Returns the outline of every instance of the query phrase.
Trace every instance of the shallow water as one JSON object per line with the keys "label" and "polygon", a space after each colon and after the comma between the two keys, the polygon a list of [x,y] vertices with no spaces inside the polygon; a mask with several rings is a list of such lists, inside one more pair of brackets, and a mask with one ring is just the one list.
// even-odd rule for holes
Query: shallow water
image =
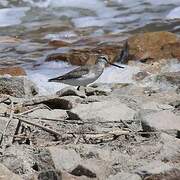
{"label": "shallow water", "polygon": [[[120,38],[125,39],[132,34],[138,32],[165,30],[180,34],[180,0],[105,0],[93,0],[89,1],[81,0],[0,0],[0,36],[17,36],[22,42],[12,44],[4,43],[0,43],[0,66],[17,65],[21,65],[25,67],[30,78],[37,83],[40,88],[42,93],[47,93],[53,89],[56,90],[63,87],[64,85],[58,85],[55,83],[47,83],[47,78],[62,74],[73,68],[73,67],[63,62],[57,63],[53,62],[47,63],[42,63],[47,55],[53,52],[57,52],[57,49],[50,48],[48,45],[48,40],[57,39],[69,42],[73,42],[83,37],[93,37],[112,34],[119,34]],[[109,82],[113,80],[116,82],[131,81],[131,75],[138,70],[130,67],[125,70],[120,71],[111,67],[112,68],[107,68],[103,75],[99,80]],[[66,51],[66,48],[59,48],[58,51]],[[39,63],[43,65],[34,67],[34,65]]]}

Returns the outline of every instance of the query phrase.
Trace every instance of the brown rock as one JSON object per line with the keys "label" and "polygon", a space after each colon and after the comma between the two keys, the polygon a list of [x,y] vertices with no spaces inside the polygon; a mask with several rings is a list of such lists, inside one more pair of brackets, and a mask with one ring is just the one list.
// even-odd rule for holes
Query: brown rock
{"label": "brown rock", "polygon": [[12,76],[23,76],[27,75],[25,71],[22,67],[8,67],[4,68],[0,68],[0,75],[3,75],[8,74]]}
{"label": "brown rock", "polygon": [[4,36],[0,36],[0,43],[16,43],[22,41],[16,37]]}
{"label": "brown rock", "polygon": [[174,58],[179,58],[180,46],[180,41],[176,35],[172,33],[160,31],[161,32],[154,32],[138,34],[133,36],[128,39],[128,43],[130,48],[129,51],[129,59],[146,61],[148,60],[152,60]]}
{"label": "brown rock", "polygon": [[49,43],[50,46],[59,47],[61,47],[70,46],[71,44],[67,42],[60,40],[51,40]]}
{"label": "brown rock", "polygon": [[52,60],[59,61],[67,61],[72,64],[75,65],[81,65],[90,64],[94,64],[96,60],[99,55],[108,55],[110,62],[114,62],[115,59],[117,55],[121,50],[122,47],[119,45],[102,45],[104,46],[100,46],[93,48],[92,47],[81,49],[73,49],[66,53],[58,53],[49,55],[46,59],[46,61],[54,61]]}

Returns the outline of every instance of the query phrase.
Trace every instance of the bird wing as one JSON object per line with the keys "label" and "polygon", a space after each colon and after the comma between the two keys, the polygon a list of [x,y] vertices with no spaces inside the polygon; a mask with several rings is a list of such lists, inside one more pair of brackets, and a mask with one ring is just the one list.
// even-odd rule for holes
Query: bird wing
{"label": "bird wing", "polygon": [[88,74],[90,70],[87,66],[83,66],[79,67],[61,76],[51,79],[49,80],[63,80],[70,79],[79,78],[83,76]]}

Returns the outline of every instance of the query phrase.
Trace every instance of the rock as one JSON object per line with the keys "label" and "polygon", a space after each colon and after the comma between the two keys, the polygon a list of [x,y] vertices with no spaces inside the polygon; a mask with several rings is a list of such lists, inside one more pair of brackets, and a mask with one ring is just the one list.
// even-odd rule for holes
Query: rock
{"label": "rock", "polygon": [[180,100],[175,100],[177,101],[174,101],[170,103],[169,104],[175,108],[180,108]]}
{"label": "rock", "polygon": [[54,171],[56,170],[45,170],[47,171],[42,171],[38,176],[38,180],[63,180],[62,177],[61,173],[59,172]]}
{"label": "rock", "polygon": [[34,83],[27,79],[23,77],[0,77],[0,93],[3,94],[11,95],[12,96],[17,97],[32,96],[36,95],[38,92],[38,90]]}
{"label": "rock", "polygon": [[91,64],[95,64],[96,60],[98,56],[103,54],[108,56],[110,62],[114,62],[118,53],[120,52],[121,48],[121,46],[117,45],[102,45],[104,46],[99,46],[95,48],[74,49],[71,49],[69,52],[65,53],[57,53],[48,55],[45,61],[67,61],[74,65],[80,65]]}
{"label": "rock", "polygon": [[141,177],[138,175],[137,174],[125,173],[121,172],[123,173],[117,173],[119,174],[109,176],[108,179],[109,180],[141,180]]}
{"label": "rock", "polygon": [[27,75],[25,71],[22,67],[9,67],[5,68],[0,68],[0,75],[4,75],[8,74],[12,76],[26,76]]}
{"label": "rock", "polygon": [[21,42],[21,40],[16,37],[4,36],[0,36],[0,41],[1,45],[3,43],[9,43],[9,44],[13,43],[14,44],[15,43],[16,44]]}
{"label": "rock", "polygon": [[61,91],[56,92],[56,95],[60,96],[58,97],[67,96],[78,96],[82,98],[84,98],[86,96],[85,93],[84,93],[81,91],[76,90],[74,87],[66,87],[60,90]]}
{"label": "rock", "polygon": [[168,171],[162,172],[164,173],[155,174],[148,176],[145,178],[143,179],[146,180],[163,180],[161,179],[166,180],[176,180],[180,179],[180,170],[178,169],[174,169],[176,168],[172,169]]}
{"label": "rock", "polygon": [[48,149],[50,153],[56,169],[61,171],[63,170],[67,171],[71,171],[75,168],[74,167],[78,166],[81,160],[81,158],[79,154],[73,149],[67,149],[63,148],[60,146],[50,146],[52,147],[48,147]]}
{"label": "rock", "polygon": [[180,139],[174,137],[165,133],[161,133],[160,137],[160,141],[162,144],[162,146],[160,150],[160,157],[163,162],[168,163],[173,163],[173,166],[171,167],[178,167],[180,163],[179,155],[180,143]]}
{"label": "rock", "polygon": [[62,180],[92,180],[92,178],[89,178],[85,176],[75,176],[66,172],[62,172]]}
{"label": "rock", "polygon": [[157,81],[163,82],[162,81],[168,82],[173,85],[180,85],[180,71],[176,72],[168,72],[157,76]]}
{"label": "rock", "polygon": [[62,47],[71,46],[71,43],[65,42],[67,41],[57,40],[51,40],[51,42],[50,40],[48,44],[51,46],[58,47],[58,48]]}
{"label": "rock", "polygon": [[162,59],[177,58],[179,58],[180,47],[179,42],[180,44],[180,41],[176,35],[172,33],[168,32],[158,31],[160,32],[151,32],[138,34],[133,36],[128,39],[129,49],[129,59],[136,60],[140,60],[145,61],[149,60],[154,61]]}
{"label": "rock", "polygon": [[156,102],[152,101],[151,102],[145,103],[142,104],[141,107],[143,109],[158,110],[156,111],[163,110],[172,110],[175,108],[173,106],[165,104],[160,104]]}
{"label": "rock", "polygon": [[174,167],[173,163],[166,163],[156,160],[149,162],[149,164],[145,166],[141,167],[136,170],[136,174],[140,175],[142,178],[143,179],[148,176],[152,175],[153,174],[158,174],[163,173],[170,170],[174,168]]}
{"label": "rock", "polygon": [[140,111],[140,118],[142,123],[142,127],[143,131],[147,132],[152,131],[160,131],[162,130],[167,132],[171,130],[171,131],[175,131],[176,135],[178,130],[179,132],[180,128],[180,116],[176,115],[172,112],[168,110],[163,110],[165,111],[154,112],[156,111]]}
{"label": "rock", "polygon": [[46,109],[38,109],[30,113],[28,113],[28,116],[35,117],[43,118],[56,119],[63,119],[67,118],[68,115],[67,114],[65,110],[57,109],[50,110]]}
{"label": "rock", "polygon": [[92,95],[100,96],[104,95],[105,96],[110,95],[108,94],[112,91],[109,87],[109,89],[106,88],[106,89],[102,87],[92,88],[94,87],[86,87],[85,90],[86,95],[89,96],[94,96]]}
{"label": "rock", "polygon": [[0,164],[0,179],[3,180],[23,180],[19,175],[15,174],[11,171],[5,166],[2,164]]}
{"label": "rock", "polygon": [[149,75],[146,71],[141,71],[139,72],[133,76],[133,79],[137,81],[141,81],[142,80]]}
{"label": "rock", "polygon": [[70,111],[67,111],[68,114],[70,119],[93,120],[100,121],[120,121],[120,119],[127,120],[133,119],[135,112],[135,111],[131,109],[126,105],[117,101],[115,101],[111,100],[113,101],[95,102],[88,104],[79,104],[74,108]]}
{"label": "rock", "polygon": [[72,108],[73,106],[72,101],[68,99],[64,98],[54,97],[54,98],[46,100],[47,101],[43,101],[43,104],[45,104],[52,109],[63,109],[68,110]]}
{"label": "rock", "polygon": [[83,176],[84,175],[91,178],[96,178],[96,174],[87,168],[81,165],[79,165],[75,167],[71,172],[72,175],[79,176]]}

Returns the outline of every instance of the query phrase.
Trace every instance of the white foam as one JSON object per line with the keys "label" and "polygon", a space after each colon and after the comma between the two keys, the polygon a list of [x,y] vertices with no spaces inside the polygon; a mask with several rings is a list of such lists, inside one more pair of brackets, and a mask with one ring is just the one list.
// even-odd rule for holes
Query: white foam
{"label": "white foam", "polygon": [[6,8],[0,9],[0,27],[10,26],[20,24],[21,22],[21,18],[25,16],[25,12],[29,10],[31,8],[27,7],[19,7],[17,8]]}
{"label": "white foam", "polygon": [[148,2],[154,5],[163,5],[172,4],[176,4],[174,5],[180,4],[180,1],[178,0],[145,0]]}
{"label": "white foam", "polygon": [[166,15],[166,19],[180,19],[180,7],[176,7],[175,9],[171,10],[167,16]]}

